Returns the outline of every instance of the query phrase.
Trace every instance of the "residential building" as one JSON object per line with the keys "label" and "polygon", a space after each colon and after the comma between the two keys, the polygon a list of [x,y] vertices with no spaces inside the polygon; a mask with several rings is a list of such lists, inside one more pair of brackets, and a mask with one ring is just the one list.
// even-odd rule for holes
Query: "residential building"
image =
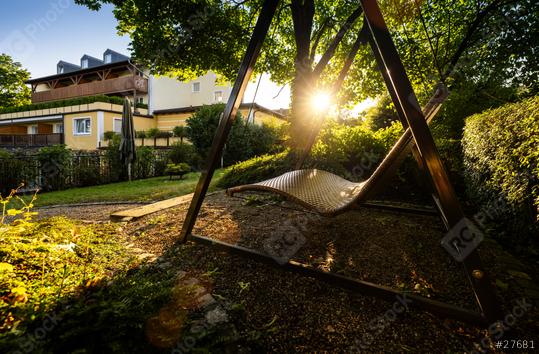
{"label": "residential building", "polygon": [[[104,133],[108,131],[120,132],[122,111],[121,98],[127,97],[133,102],[135,130],[140,131],[155,128],[164,131],[171,131],[175,126],[184,125],[186,120],[199,106],[227,101],[231,92],[231,84],[219,85],[215,73],[209,72],[193,81],[181,82],[173,78],[153,76],[147,70],[140,68],[128,57],[107,48],[100,59],[86,54],[82,56],[78,64],[59,61],[54,75],[32,79],[27,82],[31,87],[32,97],[32,105],[23,109],[17,109],[10,112],[0,113],[0,147],[39,146],[62,143],[73,149],[92,150],[104,146]],[[256,124],[268,123],[281,125],[286,119],[282,111],[274,111],[256,104],[242,103],[240,110],[249,122]]]}

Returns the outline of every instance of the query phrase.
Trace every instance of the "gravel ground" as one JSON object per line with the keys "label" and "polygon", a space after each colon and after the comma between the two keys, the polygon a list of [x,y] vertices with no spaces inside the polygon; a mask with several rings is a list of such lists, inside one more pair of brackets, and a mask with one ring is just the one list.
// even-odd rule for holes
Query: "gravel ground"
{"label": "gravel ground", "polygon": [[[375,353],[415,352],[434,353],[468,352],[478,348],[479,343],[487,334],[486,330],[452,320],[442,319],[427,313],[411,309],[396,317],[391,313],[392,303],[345,291],[313,279],[299,276],[189,242],[184,245],[176,243],[188,205],[184,204],[146,217],[125,225],[124,230],[135,246],[155,261],[170,264],[181,272],[194,273],[214,272],[211,293],[217,298],[240,304],[246,309],[243,317],[231,319],[240,333],[267,328],[258,340],[258,350],[284,352],[344,352],[357,351]],[[254,193],[246,199],[225,197],[222,192],[207,197],[193,233],[256,249],[277,256],[289,253],[293,259],[321,269],[384,285],[474,309],[473,296],[460,268],[440,246],[439,241],[445,232],[437,217],[418,216],[363,209],[332,218],[321,218],[294,205]],[[505,313],[510,314],[519,298],[535,304],[539,293],[527,267],[492,242],[483,242],[480,251],[496,282]],[[537,309],[532,306],[511,327],[511,339],[538,340]],[[281,252],[274,246],[283,241],[289,245]]]}
{"label": "gravel ground", "polygon": [[36,208],[39,218],[46,218],[56,216],[62,216],[86,222],[104,222],[109,220],[109,217],[112,212],[134,208],[142,205],[138,203],[123,203],[121,204],[92,204],[84,205],[49,207]]}

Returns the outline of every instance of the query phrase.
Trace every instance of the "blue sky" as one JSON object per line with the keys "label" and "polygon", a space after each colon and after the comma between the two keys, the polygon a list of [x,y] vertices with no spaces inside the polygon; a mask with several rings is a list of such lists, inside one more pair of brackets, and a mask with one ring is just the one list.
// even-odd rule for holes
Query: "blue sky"
{"label": "blue sky", "polygon": [[[91,11],[85,7],[77,5],[71,0],[18,0],[14,1],[2,1],[0,8],[0,52],[8,54],[30,71],[32,79],[55,74],[57,61],[62,60],[79,64],[82,54],[88,54],[98,58],[102,58],[102,53],[109,48],[124,54],[128,55],[129,38],[125,36],[121,37],[117,34],[116,27],[117,22],[112,13],[113,6],[104,6],[99,12]],[[282,92],[277,99],[272,99],[279,91],[280,87],[272,83],[264,77],[256,99],[257,102],[271,108],[287,107],[289,100],[289,91],[288,87]],[[245,96],[245,101],[249,102],[253,99],[254,84],[250,84]]]}

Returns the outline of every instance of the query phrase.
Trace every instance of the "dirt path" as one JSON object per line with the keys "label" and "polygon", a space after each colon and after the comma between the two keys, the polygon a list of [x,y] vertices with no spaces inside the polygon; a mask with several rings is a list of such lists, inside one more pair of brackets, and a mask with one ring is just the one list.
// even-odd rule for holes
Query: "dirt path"
{"label": "dirt path", "polygon": [[[245,342],[247,334],[256,332],[258,337],[244,345],[249,349],[284,352],[397,352],[467,352],[480,348],[480,342],[488,335],[486,330],[452,320],[444,320],[427,313],[411,309],[397,315],[392,312],[392,303],[348,292],[315,280],[292,274],[192,243],[175,245],[188,206],[184,205],[142,218],[124,228],[138,248],[155,256],[157,262],[191,274],[212,273],[211,294],[233,308],[237,305],[243,309],[239,314],[231,315],[229,321],[238,337],[230,342],[238,345]],[[474,309],[473,295],[460,268],[438,244],[445,232],[437,217],[416,216],[363,209],[345,214],[333,219],[318,217],[291,204],[256,194],[246,200],[226,197],[222,193],[208,197],[202,209],[194,233],[272,253],[276,240],[289,240],[288,252],[294,259],[318,268],[373,282]],[[505,310],[509,315],[520,299],[535,303],[538,295],[530,288],[534,283],[526,272],[526,267],[491,242],[484,242],[481,249],[487,269],[491,269],[498,285]],[[531,307],[512,327],[515,338],[537,340],[536,307]]]}

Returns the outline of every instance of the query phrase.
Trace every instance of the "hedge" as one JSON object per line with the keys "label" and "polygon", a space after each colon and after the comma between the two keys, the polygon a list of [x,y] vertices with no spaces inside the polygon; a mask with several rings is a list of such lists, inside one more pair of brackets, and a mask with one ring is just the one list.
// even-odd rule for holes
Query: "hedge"
{"label": "hedge", "polygon": [[466,120],[463,138],[464,177],[467,183],[467,190],[469,197],[479,208],[483,219],[493,222],[498,226],[504,226],[501,237],[524,246],[526,242],[532,240],[532,234],[536,237],[538,230],[539,182],[539,96],[516,103],[509,104],[471,116]]}
{"label": "hedge", "polygon": [[[114,104],[123,105],[123,98],[111,96],[98,95],[94,96],[82,97],[73,99],[65,100],[54,101],[42,103],[25,105],[14,107],[5,107],[0,109],[0,113],[12,113],[25,111],[46,109],[63,107],[77,105],[85,104],[89,104],[97,102],[109,103]],[[146,104],[137,103],[137,107],[142,108],[149,108]]]}

